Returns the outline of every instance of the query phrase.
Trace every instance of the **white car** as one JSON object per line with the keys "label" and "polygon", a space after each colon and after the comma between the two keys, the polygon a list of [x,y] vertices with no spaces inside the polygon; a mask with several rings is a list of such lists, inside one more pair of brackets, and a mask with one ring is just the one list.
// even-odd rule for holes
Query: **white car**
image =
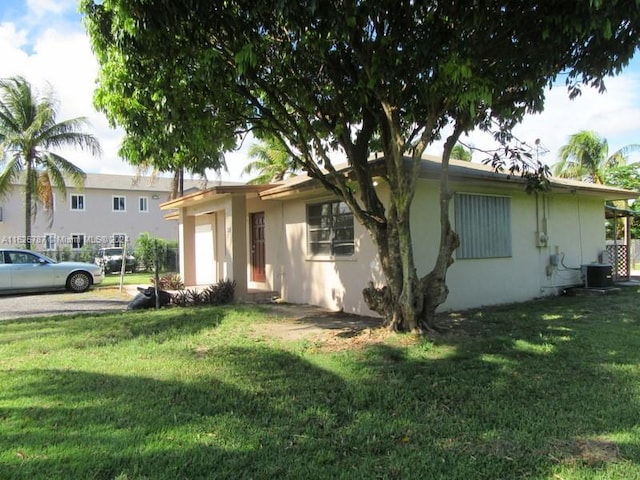
{"label": "white car", "polygon": [[73,292],[83,292],[93,285],[99,285],[104,279],[104,273],[101,267],[91,263],[75,262],[58,262],[44,255],[29,250],[13,249],[0,249],[0,293],[14,293],[66,289]]}

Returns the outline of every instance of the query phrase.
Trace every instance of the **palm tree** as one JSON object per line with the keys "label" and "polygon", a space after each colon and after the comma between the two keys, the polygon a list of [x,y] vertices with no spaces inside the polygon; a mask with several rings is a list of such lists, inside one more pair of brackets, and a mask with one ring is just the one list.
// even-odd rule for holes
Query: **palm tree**
{"label": "palm tree", "polygon": [[596,132],[583,130],[570,136],[568,144],[561,147],[559,153],[560,160],[554,165],[553,170],[554,175],[564,178],[572,178],[594,183],[605,184],[606,171],[625,164],[630,153],[640,150],[640,145],[636,144],[628,145],[618,150],[611,155],[608,154],[608,141],[601,137]]}
{"label": "palm tree", "polygon": [[250,174],[254,171],[258,171],[260,175],[247,182],[251,184],[264,184],[283,180],[288,174],[295,173],[297,166],[295,161],[280,139],[270,136],[265,136],[260,143],[252,144],[249,150],[249,156],[255,160],[246,165],[242,173],[245,174]]}
{"label": "palm tree", "polygon": [[53,221],[53,186],[57,187],[66,198],[65,174],[78,187],[83,186],[85,175],[83,171],[54,151],[62,147],[70,146],[88,150],[92,154],[101,154],[99,142],[94,136],[81,132],[81,128],[88,123],[81,117],[56,123],[57,103],[51,94],[39,96],[34,91],[29,82],[22,77],[18,76],[6,79],[0,79],[0,158],[5,166],[0,174],[0,195],[7,195],[13,183],[23,175],[25,180],[25,248],[29,249],[31,245],[31,227],[32,221],[37,212],[38,205],[42,205]]}
{"label": "palm tree", "polygon": [[472,153],[470,149],[466,149],[462,144],[458,143],[453,147],[451,153],[450,158],[465,161],[471,161],[472,157]]}

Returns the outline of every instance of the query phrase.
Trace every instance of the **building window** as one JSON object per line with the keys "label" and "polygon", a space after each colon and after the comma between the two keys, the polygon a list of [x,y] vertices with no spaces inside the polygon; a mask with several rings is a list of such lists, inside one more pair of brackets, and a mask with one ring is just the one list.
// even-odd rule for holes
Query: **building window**
{"label": "building window", "polygon": [[77,250],[81,249],[84,246],[85,242],[85,235],[83,234],[71,234],[71,243],[72,249]]}
{"label": "building window", "polygon": [[124,247],[124,245],[126,241],[126,235],[117,233],[112,235],[112,243],[113,247]]}
{"label": "building window", "polygon": [[0,206],[0,222],[3,222],[4,220],[4,215],[3,206]]}
{"label": "building window", "polygon": [[116,211],[126,212],[126,197],[122,196],[114,196],[112,205],[114,213]]}
{"label": "building window", "polygon": [[45,245],[45,249],[49,251],[57,249],[56,248],[56,235],[52,233],[49,233],[44,235]]}
{"label": "building window", "polygon": [[148,197],[139,197],[139,212],[145,213],[148,212]]}
{"label": "building window", "polygon": [[349,208],[344,202],[335,201],[309,205],[307,207],[308,243],[308,254],[313,255],[346,256],[354,255],[354,226],[353,215]]}
{"label": "building window", "polygon": [[82,194],[71,194],[71,210],[74,211],[84,211],[85,209],[85,196]]}
{"label": "building window", "polygon": [[455,219],[456,231],[460,238],[460,245],[456,251],[456,258],[461,259],[493,258],[500,257],[512,257],[511,212],[509,197],[471,194],[456,194],[455,201]]}

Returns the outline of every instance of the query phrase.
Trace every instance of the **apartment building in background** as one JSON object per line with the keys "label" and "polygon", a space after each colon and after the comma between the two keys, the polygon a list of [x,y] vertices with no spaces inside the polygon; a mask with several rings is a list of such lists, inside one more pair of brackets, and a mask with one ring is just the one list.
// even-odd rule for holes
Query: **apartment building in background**
{"label": "apartment building in background", "polygon": [[[41,207],[32,223],[31,245],[34,250],[48,252],[65,250],[80,251],[91,246],[95,249],[110,246],[122,246],[126,241],[128,248],[133,248],[138,237],[147,232],[151,237],[178,241],[178,222],[165,220],[166,211],[161,211],[158,205],[169,200],[172,188],[172,179],[164,177],[102,174],[88,173],[83,188],[79,189],[68,182],[66,196],[55,188],[52,224],[48,214]],[[0,247],[24,247],[25,240],[24,184],[16,183],[8,195],[0,200]],[[217,183],[209,181],[184,179],[184,191],[190,193]]]}

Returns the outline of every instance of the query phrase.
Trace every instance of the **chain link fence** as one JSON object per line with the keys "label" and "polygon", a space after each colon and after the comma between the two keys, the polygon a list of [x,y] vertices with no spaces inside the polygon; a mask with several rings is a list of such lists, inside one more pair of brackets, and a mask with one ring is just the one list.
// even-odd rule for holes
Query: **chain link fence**
{"label": "chain link fence", "polygon": [[[80,249],[72,249],[68,246],[47,250],[41,250],[42,253],[57,261],[74,261],[91,263],[95,263],[99,250],[105,246],[102,244],[86,244]],[[179,271],[180,260],[178,247],[164,245],[159,251],[158,259],[159,269],[160,273],[171,273]],[[146,249],[132,248],[127,246],[127,255],[132,255],[136,258],[137,264],[137,271],[148,272],[153,272],[155,261],[155,255],[153,251],[147,251]]]}

